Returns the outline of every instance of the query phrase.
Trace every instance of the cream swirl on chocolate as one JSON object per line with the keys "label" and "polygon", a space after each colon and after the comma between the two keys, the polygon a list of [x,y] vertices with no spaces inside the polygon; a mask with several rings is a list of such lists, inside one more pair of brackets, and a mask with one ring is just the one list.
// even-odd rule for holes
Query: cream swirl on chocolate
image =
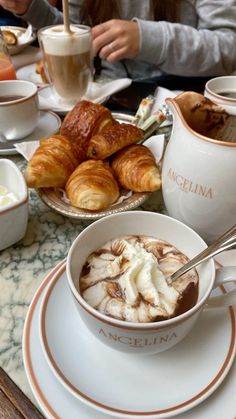
{"label": "cream swirl on chocolate", "polygon": [[193,270],[184,275],[172,284],[168,282],[168,277],[189,260],[186,256],[169,243],[152,237],[140,236],[127,236],[110,241],[90,255],[84,265],[80,278],[80,291],[86,302],[102,313],[115,318],[133,322],[152,322],[166,319],[176,316],[189,309],[196,303],[198,295],[198,273]]}

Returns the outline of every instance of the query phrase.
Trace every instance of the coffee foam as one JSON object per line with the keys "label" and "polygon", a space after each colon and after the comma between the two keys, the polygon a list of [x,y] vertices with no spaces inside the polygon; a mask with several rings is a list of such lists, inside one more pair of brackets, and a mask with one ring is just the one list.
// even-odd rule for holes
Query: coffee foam
{"label": "coffee foam", "polygon": [[[91,34],[88,30],[76,27],[77,26],[71,26],[72,35],[65,32],[63,24],[57,26],[48,28],[43,31],[41,40],[42,40],[44,50],[46,54],[59,56],[68,55],[73,55],[88,52],[91,48]],[[77,34],[82,35],[80,38]]]}

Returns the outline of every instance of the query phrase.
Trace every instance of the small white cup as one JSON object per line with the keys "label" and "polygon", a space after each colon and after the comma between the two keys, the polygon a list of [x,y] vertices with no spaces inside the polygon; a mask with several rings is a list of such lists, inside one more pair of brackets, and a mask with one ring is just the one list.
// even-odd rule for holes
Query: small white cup
{"label": "small white cup", "polygon": [[67,259],[67,277],[72,296],[81,318],[93,334],[104,343],[114,349],[135,354],[154,354],[168,349],[180,342],[191,330],[204,307],[228,305],[232,304],[232,297],[236,302],[236,292],[208,299],[212,290],[216,285],[235,280],[236,274],[236,266],[229,269],[224,269],[216,273],[213,259],[201,264],[197,268],[199,276],[199,296],[197,304],[187,312],[168,320],[150,323],[135,323],[123,321],[106,316],[90,306],[83,298],[78,289],[79,278],[83,266],[89,254],[110,240],[125,235],[143,235],[152,236],[166,241],[172,244],[191,259],[207,247],[202,238],[190,228],[178,220],[161,214],[141,211],[129,211],[105,217],[95,222],[80,233],[71,246]]}
{"label": "small white cup", "polygon": [[236,115],[236,76],[221,76],[209,80],[206,84],[205,87],[204,95],[209,99],[216,104],[220,106],[231,115]]}
{"label": "small white cup", "polygon": [[39,106],[37,86],[32,82],[20,80],[8,80],[0,82],[0,136],[1,134],[8,140],[14,140],[23,138],[32,133],[38,123],[39,115]]}

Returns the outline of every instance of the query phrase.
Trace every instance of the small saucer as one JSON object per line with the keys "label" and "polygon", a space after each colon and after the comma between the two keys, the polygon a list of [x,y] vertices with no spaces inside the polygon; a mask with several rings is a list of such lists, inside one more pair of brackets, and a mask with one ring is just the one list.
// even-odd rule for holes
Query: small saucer
{"label": "small saucer", "polygon": [[[203,312],[201,317],[191,333],[181,342],[172,349],[158,355],[144,357],[121,353],[110,349],[98,341],[87,329],[80,318],[72,300],[67,283],[64,263],[54,273],[49,285],[42,298],[41,309],[39,315],[39,331],[42,348],[48,364],[59,383],[63,385],[68,397],[74,396],[75,400],[82,401],[87,406],[94,408],[98,417],[99,412],[122,418],[136,418],[154,419],[171,417],[181,413],[181,418],[185,417],[184,412],[195,407],[196,416],[188,414],[188,418],[218,418],[210,415],[207,411],[211,412],[210,398],[208,403],[204,402],[204,408],[196,407],[211,395],[223,381],[229,371],[235,356],[235,315],[232,308],[221,310],[216,309]],[[61,398],[57,393],[56,402],[62,404]]]}
{"label": "small saucer", "polygon": [[[90,101],[97,104],[103,104],[109,99],[110,95],[114,93],[124,89],[130,85],[132,81],[128,78],[123,78],[109,81],[101,77],[94,81],[89,84],[88,89],[83,99]],[[46,85],[45,87],[41,87],[38,92],[39,98],[39,105],[41,110],[50,108],[50,109],[59,114],[64,115],[71,110],[74,106],[63,101],[55,92],[52,85]]]}
{"label": "small saucer", "polygon": [[[72,109],[74,105],[63,105],[63,103],[60,103],[54,93],[51,85],[46,85],[45,87],[41,87],[38,92],[40,109],[50,108],[53,112],[55,112],[60,115],[64,116],[65,115]],[[97,101],[93,97],[93,102],[96,103],[100,104],[105,103],[108,99],[110,97],[106,97],[101,100]],[[88,96],[87,100],[91,100]]]}
{"label": "small saucer", "polygon": [[[22,138],[22,141],[28,142],[41,139],[41,138],[46,137],[57,132],[59,129],[61,125],[61,120],[59,116],[53,112],[49,111],[40,111],[40,115],[38,123],[35,129],[31,134],[26,137]],[[11,141],[8,147],[9,148],[0,149],[0,155],[11,155],[18,154],[18,152],[14,145],[14,141]],[[7,147],[7,145],[5,142],[4,145],[6,144]]]}
{"label": "small saucer", "polygon": [[42,87],[47,85],[47,83],[43,82],[40,75],[36,71],[36,64],[34,63],[22,67],[17,70],[16,73],[17,79],[22,80],[30,81],[34,83],[39,87]]}

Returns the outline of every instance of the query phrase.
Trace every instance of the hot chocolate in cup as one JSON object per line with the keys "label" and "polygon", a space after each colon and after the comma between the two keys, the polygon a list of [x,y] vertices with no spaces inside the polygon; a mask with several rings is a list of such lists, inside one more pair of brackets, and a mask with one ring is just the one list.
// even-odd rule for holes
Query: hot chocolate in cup
{"label": "hot chocolate in cup", "polygon": [[[177,253],[178,262],[184,262],[185,257],[191,259],[207,247],[203,239],[193,230],[181,222],[168,216],[156,213],[141,211],[128,211],[123,213],[115,214],[103,218],[95,222],[82,231],[72,244],[67,259],[67,276],[71,294],[81,318],[91,333],[102,342],[113,349],[134,354],[152,354],[164,351],[172,347],[182,340],[192,329],[204,307],[229,306],[236,297],[236,293],[229,293],[219,297],[209,298],[212,290],[216,285],[235,280],[236,272],[236,267],[223,268],[216,273],[213,258],[197,266],[194,282],[198,277],[198,295],[186,310],[180,313],[169,310],[167,317],[156,313],[156,317],[146,319],[142,316],[137,318],[134,310],[134,318],[130,317],[127,309],[128,316],[122,319],[115,304],[115,310],[107,310],[107,296],[104,292],[104,306],[100,301],[101,295],[90,294],[88,299],[84,290],[84,277],[86,277],[86,262],[89,256],[94,255],[104,254],[103,262],[93,259],[91,265],[95,266],[102,275],[104,270],[104,260],[107,259],[109,266],[110,254],[101,250],[114,240],[119,240],[129,237],[134,244],[138,240],[142,247],[142,237],[149,238],[161,244],[162,248],[159,254],[164,255],[169,251],[174,260]],[[141,252],[137,258],[134,254],[129,260],[137,264],[133,269],[143,269],[142,277],[136,277],[131,274],[122,279],[123,283],[123,293],[128,295],[129,301],[135,310],[138,305],[139,299],[132,299],[135,293],[129,286],[139,289],[141,300],[145,300],[145,293],[155,297],[155,292],[147,285],[149,280],[146,275],[150,267],[150,254],[147,258]],[[116,294],[115,285],[116,274],[112,279],[104,275],[114,296],[118,295],[120,300],[120,294]],[[177,302],[171,288],[165,296],[171,302]],[[121,267],[126,260],[128,255],[133,250],[128,248],[128,253],[124,254],[123,262],[119,261]],[[98,298],[101,310],[94,304],[89,304]],[[165,292],[162,282],[159,289],[160,294]],[[123,282],[128,279],[127,288]],[[95,285],[99,277],[93,279]],[[155,312],[151,306],[151,313]],[[102,290],[97,287],[98,293]],[[120,254],[119,250],[114,254]],[[137,265],[141,259],[141,265]],[[149,251],[153,250],[149,246]]]}
{"label": "hot chocolate in cup", "polygon": [[55,94],[62,103],[69,104],[75,104],[85,95],[92,77],[92,55],[91,32],[91,28],[83,25],[71,25],[71,33],[66,32],[63,25],[58,25],[42,28],[38,34],[39,40],[43,53],[46,73],[53,86]]}

